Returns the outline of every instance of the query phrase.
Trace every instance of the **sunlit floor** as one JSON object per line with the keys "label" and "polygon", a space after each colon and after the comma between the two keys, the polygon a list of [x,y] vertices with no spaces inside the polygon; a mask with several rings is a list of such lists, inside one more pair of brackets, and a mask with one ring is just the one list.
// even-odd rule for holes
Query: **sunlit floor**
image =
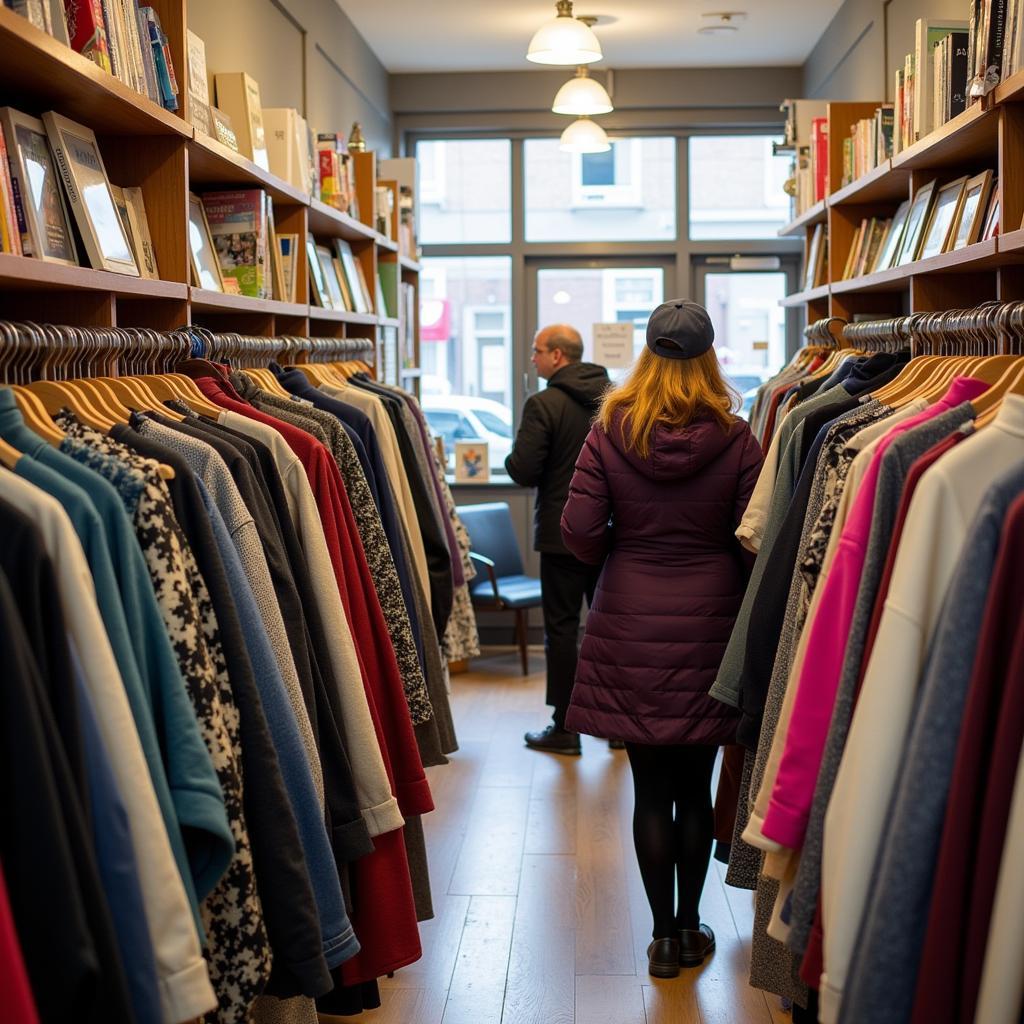
{"label": "sunlit floor", "polygon": [[522,733],[545,724],[543,657],[538,650],[532,656],[532,675],[522,677],[515,653],[478,659],[453,681],[453,705],[461,748],[448,766],[428,770],[437,809],[425,819],[436,918],[421,925],[424,959],[381,983],[383,1007],[358,1019],[371,1024],[764,1024],[790,1022],[775,997],[749,987],[747,978],[752,911],[751,894],[724,886],[724,867],[713,862],[703,897],[702,916],[717,932],[717,951],[701,969],[684,971],[678,980],[656,981],[648,976],[645,950],[650,938],[649,914],[631,842],[632,793],[626,755],[587,737],[581,759],[538,754],[523,747]]}

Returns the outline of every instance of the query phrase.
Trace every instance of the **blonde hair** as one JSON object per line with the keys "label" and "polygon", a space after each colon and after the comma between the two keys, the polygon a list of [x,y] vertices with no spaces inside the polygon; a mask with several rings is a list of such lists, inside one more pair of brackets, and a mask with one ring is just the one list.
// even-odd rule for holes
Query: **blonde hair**
{"label": "blonde hair", "polygon": [[644,458],[649,457],[652,436],[656,425],[684,428],[701,413],[709,415],[727,431],[735,419],[733,414],[739,403],[738,395],[724,379],[714,348],[693,359],[675,359],[660,357],[645,347],[627,380],[605,393],[597,419],[604,432],[609,432],[616,413],[623,411],[621,428],[627,447],[635,450]]}

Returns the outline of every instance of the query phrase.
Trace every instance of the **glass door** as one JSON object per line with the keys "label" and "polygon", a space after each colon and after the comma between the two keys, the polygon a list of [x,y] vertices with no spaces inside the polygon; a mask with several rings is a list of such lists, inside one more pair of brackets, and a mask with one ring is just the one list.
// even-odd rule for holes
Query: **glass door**
{"label": "glass door", "polygon": [[[528,262],[528,337],[532,338],[538,329],[554,323],[569,323],[583,336],[585,361],[594,361],[594,324],[629,323],[633,325],[633,357],[644,345],[647,320],[651,311],[665,299],[667,276],[672,266],[669,262],[656,259],[618,260],[538,260]],[[530,363],[525,376],[527,393],[544,386],[545,382],[537,379],[535,370]],[[608,368],[613,380],[620,379],[627,371],[623,368]]]}
{"label": "glass door", "polygon": [[798,339],[787,326],[786,310],[781,306],[781,300],[796,289],[796,262],[774,258],[758,258],[765,269],[733,269],[737,262],[726,257],[712,258],[694,263],[694,298],[708,309],[715,331],[715,347],[720,363],[742,398],[742,415],[748,415],[758,387],[778,371],[798,344]]}

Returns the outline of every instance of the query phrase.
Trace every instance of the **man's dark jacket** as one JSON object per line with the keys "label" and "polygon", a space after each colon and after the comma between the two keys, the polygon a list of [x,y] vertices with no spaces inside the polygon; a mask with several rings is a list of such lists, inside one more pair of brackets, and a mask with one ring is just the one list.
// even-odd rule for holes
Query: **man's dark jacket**
{"label": "man's dark jacket", "polygon": [[536,487],[534,549],[541,552],[568,553],[561,539],[560,520],[576,462],[609,381],[606,369],[593,363],[580,362],[570,364],[557,371],[548,382],[547,387],[527,400],[512,452],[504,463],[510,477],[521,486]]}

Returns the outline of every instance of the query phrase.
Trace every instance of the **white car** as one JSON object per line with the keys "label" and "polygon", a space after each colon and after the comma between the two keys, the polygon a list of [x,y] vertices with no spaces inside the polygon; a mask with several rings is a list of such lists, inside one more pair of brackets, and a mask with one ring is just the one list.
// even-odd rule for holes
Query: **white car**
{"label": "white car", "polygon": [[451,468],[454,464],[454,447],[456,441],[476,441],[487,442],[489,447],[489,460],[492,470],[501,469],[512,448],[513,436],[511,410],[496,401],[479,397],[447,395],[425,395],[420,402],[431,430],[443,439]]}

